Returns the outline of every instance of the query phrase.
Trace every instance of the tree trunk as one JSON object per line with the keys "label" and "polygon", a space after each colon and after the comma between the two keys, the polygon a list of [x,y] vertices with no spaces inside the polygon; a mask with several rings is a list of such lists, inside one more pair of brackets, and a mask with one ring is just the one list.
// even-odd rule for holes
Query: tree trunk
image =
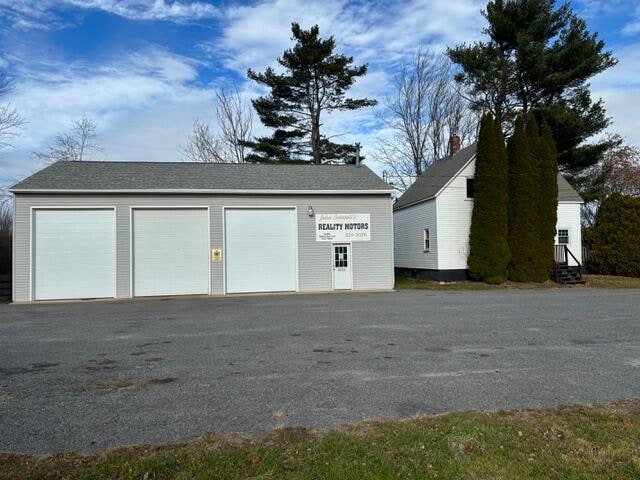
{"label": "tree trunk", "polygon": [[320,133],[319,110],[318,110],[312,114],[311,139],[312,159],[313,164],[321,164],[320,143]]}

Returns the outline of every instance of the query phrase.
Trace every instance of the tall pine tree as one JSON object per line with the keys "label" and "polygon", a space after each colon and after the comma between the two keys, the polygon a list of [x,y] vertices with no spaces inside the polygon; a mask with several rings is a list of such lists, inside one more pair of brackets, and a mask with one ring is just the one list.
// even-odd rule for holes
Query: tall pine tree
{"label": "tall pine tree", "polygon": [[474,202],[470,234],[470,253],[468,259],[469,272],[473,279],[496,284],[503,283],[507,278],[507,269],[510,258],[508,239],[508,204],[507,191],[508,187],[507,162],[504,139],[499,122],[494,121],[490,114],[485,114],[481,121],[475,165],[474,184]]}
{"label": "tall pine tree", "polygon": [[558,161],[561,168],[581,191],[589,193],[592,187],[582,181],[582,172],[598,162],[604,152],[614,144],[606,140],[598,140],[589,144],[584,141],[604,130],[609,123],[602,101],[591,99],[588,81],[593,76],[615,65],[616,60],[596,34],[589,33],[585,22],[576,15],[569,4],[556,6],[556,0],[490,0],[483,14],[489,25],[484,31],[489,40],[468,45],[464,44],[448,50],[448,56],[463,69],[456,79],[469,90],[475,108],[493,113],[501,118],[510,129],[514,118],[519,111],[526,116],[535,109],[552,130],[558,149]]}
{"label": "tall pine tree", "polygon": [[509,169],[509,246],[511,254],[511,262],[509,268],[509,280],[524,282],[536,280],[536,271],[535,264],[538,253],[538,216],[536,211],[538,207],[539,190],[534,159],[530,151],[524,120],[521,115],[516,118],[514,132],[509,141],[508,147]]}
{"label": "tall pine tree", "polygon": [[286,50],[278,62],[285,72],[279,73],[269,66],[262,74],[249,69],[248,77],[271,90],[268,95],[253,100],[253,104],[263,124],[276,130],[271,137],[262,137],[246,144],[253,150],[247,157],[248,161],[310,161],[317,164],[329,161],[352,163],[355,156],[356,145],[332,143],[321,131],[323,114],[339,111],[352,110],[375,105],[375,100],[364,98],[359,99],[347,98],[346,93],[356,80],[367,73],[367,65],[353,66],[353,58],[334,53],[335,45],[334,37],[320,38],[318,25],[304,31],[297,23],[292,23],[293,48]]}

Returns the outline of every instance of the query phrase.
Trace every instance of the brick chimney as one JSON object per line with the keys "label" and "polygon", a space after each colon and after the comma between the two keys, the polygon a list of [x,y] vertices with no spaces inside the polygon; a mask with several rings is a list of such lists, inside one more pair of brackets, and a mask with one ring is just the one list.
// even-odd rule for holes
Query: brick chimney
{"label": "brick chimney", "polygon": [[453,134],[450,138],[449,143],[449,155],[453,155],[459,151],[461,146],[461,142],[460,138],[457,134]]}

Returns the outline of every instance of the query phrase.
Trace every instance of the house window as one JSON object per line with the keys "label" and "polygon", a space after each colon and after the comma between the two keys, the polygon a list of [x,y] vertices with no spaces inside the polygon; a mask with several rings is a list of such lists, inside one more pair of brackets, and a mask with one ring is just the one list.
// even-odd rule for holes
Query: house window
{"label": "house window", "polygon": [[466,181],[466,194],[467,198],[471,199],[474,198],[474,178],[467,178]]}
{"label": "house window", "polygon": [[424,229],[423,232],[423,251],[425,252],[429,252],[430,250],[430,238],[429,229]]}
{"label": "house window", "polygon": [[563,245],[569,244],[569,230],[567,229],[558,229],[556,233],[557,235],[557,242],[558,244]]}

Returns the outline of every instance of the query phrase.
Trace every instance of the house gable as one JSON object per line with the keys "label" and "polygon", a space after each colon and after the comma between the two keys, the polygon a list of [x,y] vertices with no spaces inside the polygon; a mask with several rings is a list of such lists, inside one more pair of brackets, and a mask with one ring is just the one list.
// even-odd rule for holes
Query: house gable
{"label": "house gable", "polygon": [[[477,147],[475,143],[452,155],[447,156],[431,165],[394,204],[394,210],[399,210],[424,201],[438,197],[451,183],[476,157]],[[577,192],[562,175],[558,172],[558,203],[583,203],[583,200]]]}
{"label": "house gable", "polygon": [[394,206],[396,210],[410,206],[420,202],[435,198],[468,163],[471,159],[475,157],[476,150],[475,143],[452,155],[445,157],[437,161],[428,167],[425,171],[397,201]]}
{"label": "house gable", "polygon": [[469,238],[472,212],[474,203],[472,199],[467,198],[467,191],[466,184],[467,178],[473,178],[475,171],[475,154],[450,180],[438,193],[435,199],[437,211],[438,248],[438,265],[440,270],[467,270],[467,259],[469,252]]}

